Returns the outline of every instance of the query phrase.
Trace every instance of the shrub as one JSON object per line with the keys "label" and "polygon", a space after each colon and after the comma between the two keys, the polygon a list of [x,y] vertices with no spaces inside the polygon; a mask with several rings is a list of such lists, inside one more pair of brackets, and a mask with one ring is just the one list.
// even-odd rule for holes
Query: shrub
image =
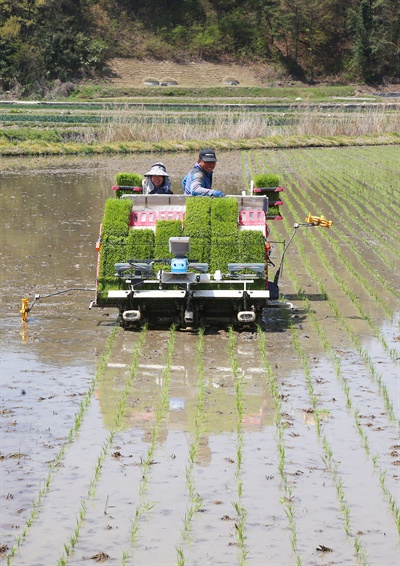
{"label": "shrub", "polygon": [[128,236],[130,215],[132,208],[132,203],[130,200],[108,199],[106,202],[102,225],[102,236],[103,240],[109,236],[122,237]]}
{"label": "shrub", "polygon": [[260,174],[254,175],[253,181],[254,183],[254,187],[258,188],[271,187],[278,187],[280,183],[280,180],[278,176],[274,174],[270,174],[264,173],[265,174]]}

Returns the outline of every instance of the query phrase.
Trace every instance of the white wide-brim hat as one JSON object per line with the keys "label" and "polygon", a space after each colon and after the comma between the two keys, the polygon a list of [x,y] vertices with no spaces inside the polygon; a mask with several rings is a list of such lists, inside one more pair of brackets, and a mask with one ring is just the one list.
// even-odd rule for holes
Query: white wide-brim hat
{"label": "white wide-brim hat", "polygon": [[154,176],[161,176],[168,177],[168,173],[161,168],[159,167],[152,167],[152,169],[143,176],[149,177]]}

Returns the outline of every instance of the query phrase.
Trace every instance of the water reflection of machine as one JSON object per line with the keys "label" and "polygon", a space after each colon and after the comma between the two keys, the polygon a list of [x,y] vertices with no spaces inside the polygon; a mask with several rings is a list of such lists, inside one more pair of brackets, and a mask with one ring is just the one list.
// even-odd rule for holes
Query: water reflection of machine
{"label": "water reflection of machine", "polygon": [[[142,441],[151,442],[151,432],[157,420],[157,409],[163,384],[162,372],[164,367],[158,364],[139,364],[137,378],[128,401],[121,426],[124,430],[138,429],[143,431]],[[207,379],[205,386],[206,390],[205,409],[206,419],[203,425],[207,433],[202,436],[201,444],[203,457],[207,454],[208,437],[217,434],[232,433],[237,430],[237,420],[236,403],[231,371],[224,367],[214,367],[212,376]],[[194,433],[197,401],[195,381],[184,366],[172,366],[169,393],[168,409],[162,421],[157,441],[162,444],[166,439],[170,431],[178,431]],[[242,421],[243,430],[247,432],[260,432],[264,427],[273,425],[273,407],[262,371],[255,368],[246,370],[243,392],[244,415]],[[129,367],[122,364],[110,364],[98,384],[97,395],[106,428],[113,428],[118,404],[126,382],[126,373]]]}

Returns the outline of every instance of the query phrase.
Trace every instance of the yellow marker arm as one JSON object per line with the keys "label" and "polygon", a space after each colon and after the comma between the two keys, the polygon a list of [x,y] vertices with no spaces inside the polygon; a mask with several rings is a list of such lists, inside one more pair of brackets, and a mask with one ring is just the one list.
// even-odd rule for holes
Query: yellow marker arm
{"label": "yellow marker arm", "polygon": [[330,221],[326,219],[323,215],[319,216],[315,216],[310,213],[308,217],[305,220],[306,222],[315,226],[322,226],[328,228],[333,224],[333,221]]}
{"label": "yellow marker arm", "polygon": [[21,299],[22,303],[21,309],[20,311],[21,317],[23,322],[26,322],[29,310],[28,304],[29,300],[28,298],[23,298],[25,299]]}

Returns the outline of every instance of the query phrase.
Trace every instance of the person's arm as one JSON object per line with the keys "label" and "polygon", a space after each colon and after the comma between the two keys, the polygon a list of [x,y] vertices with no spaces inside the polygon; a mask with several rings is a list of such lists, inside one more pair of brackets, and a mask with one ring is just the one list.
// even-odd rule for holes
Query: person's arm
{"label": "person's arm", "polygon": [[201,170],[196,170],[192,175],[189,189],[191,196],[213,196],[214,192],[212,189],[208,189],[203,187],[202,185],[204,174]]}

